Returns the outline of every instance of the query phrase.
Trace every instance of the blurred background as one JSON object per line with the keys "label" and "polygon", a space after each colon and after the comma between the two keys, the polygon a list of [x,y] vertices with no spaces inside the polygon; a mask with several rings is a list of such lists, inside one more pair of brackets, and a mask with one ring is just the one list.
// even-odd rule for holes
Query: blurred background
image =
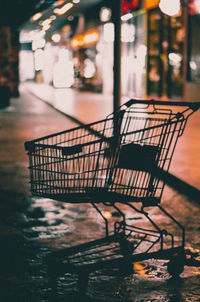
{"label": "blurred background", "polygon": [[[19,96],[18,82],[28,82],[43,83],[58,88],[71,88],[81,91],[89,91],[109,95],[113,93],[113,75],[114,21],[113,9],[116,1],[110,0],[74,0],[70,1],[38,0],[27,1],[22,0],[2,2],[0,14],[0,86],[8,86],[12,96]],[[123,96],[140,97],[148,96],[173,98],[187,100],[198,100],[200,83],[200,42],[199,38],[200,24],[200,0],[122,0],[121,5],[121,92]]]}

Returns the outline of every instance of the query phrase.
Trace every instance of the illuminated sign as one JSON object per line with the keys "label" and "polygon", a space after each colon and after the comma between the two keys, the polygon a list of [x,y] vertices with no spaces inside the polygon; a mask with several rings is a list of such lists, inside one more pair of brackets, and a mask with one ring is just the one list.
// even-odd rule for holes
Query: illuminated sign
{"label": "illuminated sign", "polygon": [[145,0],[144,5],[146,10],[147,9],[148,10],[158,6],[160,1],[161,0]]}
{"label": "illuminated sign", "polygon": [[200,14],[200,0],[189,0],[189,13],[192,14]]}
{"label": "illuminated sign", "polygon": [[74,49],[78,49],[80,47],[88,47],[93,45],[97,43],[99,39],[99,32],[96,30],[91,30],[82,35],[78,35],[73,38],[72,39],[70,43],[71,47]]}
{"label": "illuminated sign", "polygon": [[124,0],[122,3],[122,14],[124,14],[131,10],[136,10],[140,8],[141,1],[139,0]]}

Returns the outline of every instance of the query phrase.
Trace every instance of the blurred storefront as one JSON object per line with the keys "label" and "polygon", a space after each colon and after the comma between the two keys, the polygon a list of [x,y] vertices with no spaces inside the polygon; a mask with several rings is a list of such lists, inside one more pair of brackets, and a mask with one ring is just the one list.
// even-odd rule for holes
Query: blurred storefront
{"label": "blurred storefront", "polygon": [[190,0],[189,3],[190,4],[188,14],[188,20],[187,18],[188,23],[187,30],[188,30],[187,35],[187,47],[188,45],[187,52],[187,56],[186,77],[184,93],[184,98],[187,100],[199,100],[200,88],[200,41],[199,37],[200,33],[200,0]]}
{"label": "blurred storefront", "polygon": [[[148,30],[147,47],[148,51],[147,64],[147,94],[162,97],[162,96],[173,97],[182,97],[183,93],[183,69],[184,59],[183,61],[184,53],[185,29],[183,11],[180,11],[178,15],[174,16],[169,16],[161,12],[160,8],[156,5],[152,9],[148,9],[148,1],[146,1],[148,10],[147,14],[147,26]],[[156,4],[159,4],[158,0]]]}
{"label": "blurred storefront", "polygon": [[[195,38],[200,28],[200,0],[189,0],[175,15],[170,16],[162,12],[159,6],[160,0],[123,0],[122,5],[121,30],[121,75],[122,95],[130,97],[141,97],[150,96],[154,97],[185,98],[190,99],[199,87],[200,80],[199,41]],[[59,31],[52,33],[44,38],[38,34],[37,39],[33,38],[31,46],[22,41],[20,56],[20,77],[22,81],[33,80],[52,85],[57,88],[70,87],[83,91],[90,91],[108,94],[113,94],[113,69],[114,27],[110,1],[104,1],[76,18],[76,26],[71,27],[69,22],[61,27]],[[189,90],[194,86],[193,93]],[[27,61],[29,66],[27,69]]]}
{"label": "blurred storefront", "polygon": [[9,91],[10,96],[15,97],[17,97],[19,93],[18,91],[19,75],[18,65],[19,47],[18,32],[8,26],[3,26],[1,27],[0,28],[0,87],[6,87]]}

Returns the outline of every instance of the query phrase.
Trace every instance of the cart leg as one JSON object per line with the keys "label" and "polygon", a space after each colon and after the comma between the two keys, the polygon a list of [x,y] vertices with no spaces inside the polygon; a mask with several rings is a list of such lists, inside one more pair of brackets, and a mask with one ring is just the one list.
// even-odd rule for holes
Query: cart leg
{"label": "cart leg", "polygon": [[128,258],[126,258],[124,262],[119,266],[119,271],[120,275],[125,276],[131,275],[133,272],[133,262]]}
{"label": "cart leg", "polygon": [[178,278],[181,273],[183,272],[186,261],[186,257],[184,251],[185,250],[182,250],[172,255],[169,262],[168,261],[167,267],[168,273],[174,278]]}

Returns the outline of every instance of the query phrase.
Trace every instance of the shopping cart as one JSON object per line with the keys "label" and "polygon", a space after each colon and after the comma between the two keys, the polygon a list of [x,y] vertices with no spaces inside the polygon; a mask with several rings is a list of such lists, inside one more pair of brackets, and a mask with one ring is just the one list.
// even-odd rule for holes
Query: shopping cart
{"label": "shopping cart", "polygon": [[[104,219],[106,232],[105,237],[51,254],[47,257],[52,269],[56,262],[56,271],[67,271],[81,275],[92,271],[108,267],[131,268],[133,262],[152,258],[161,259],[173,259],[169,262],[168,269],[171,275],[178,275],[182,272],[184,265],[184,253],[185,235],[183,226],[176,221],[169,213],[161,207],[160,203],[166,181],[166,173],[169,168],[178,138],[183,134],[188,117],[200,107],[200,103],[194,103],[146,100],[136,100],[132,99],[121,106],[119,110],[109,115],[106,119],[24,143],[29,156],[29,162],[31,189],[33,195],[45,197],[68,203],[90,203]],[[182,230],[181,243],[175,247],[174,236],[165,229],[161,229],[148,213],[147,207],[156,207]],[[127,224],[126,213],[117,204],[124,204],[129,210],[144,216],[151,227],[146,227]],[[110,232],[108,220],[102,212],[100,203],[113,208],[118,212],[120,219],[115,222],[112,232]]]}

